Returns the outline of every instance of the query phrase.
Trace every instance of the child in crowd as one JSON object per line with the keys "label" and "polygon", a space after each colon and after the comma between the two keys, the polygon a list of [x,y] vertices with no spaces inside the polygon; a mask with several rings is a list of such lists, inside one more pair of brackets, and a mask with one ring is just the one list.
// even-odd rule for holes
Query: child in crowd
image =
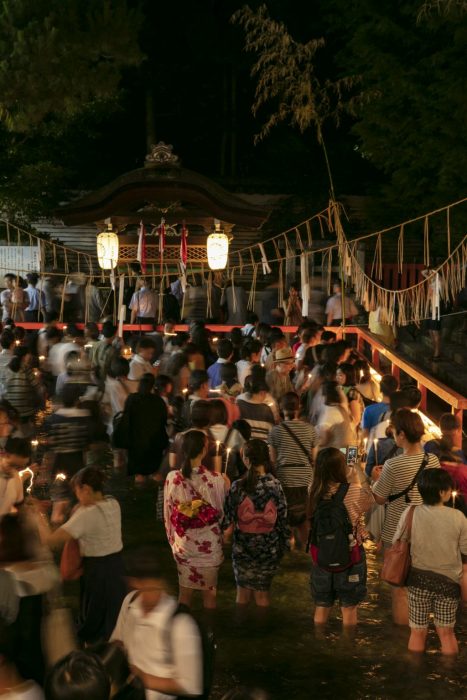
{"label": "child in crowd", "polygon": [[[408,581],[409,622],[411,633],[408,647],[410,651],[423,652],[425,648],[430,614],[434,613],[434,624],[441,643],[441,652],[447,655],[458,654],[458,645],[454,630],[456,615],[460,597],[460,584],[463,570],[462,556],[467,554],[467,519],[460,511],[444,506],[452,497],[453,482],[449,474],[441,469],[425,469],[418,479],[418,489],[423,501],[423,505],[415,506],[410,536],[412,564]],[[392,542],[402,538],[411,506],[403,512]]]}

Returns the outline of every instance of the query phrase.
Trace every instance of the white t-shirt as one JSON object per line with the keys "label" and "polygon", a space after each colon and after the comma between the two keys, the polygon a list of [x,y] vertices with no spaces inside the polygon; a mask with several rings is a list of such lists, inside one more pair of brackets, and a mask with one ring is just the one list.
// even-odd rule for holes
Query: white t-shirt
{"label": "white t-shirt", "polygon": [[48,358],[48,365],[53,375],[58,377],[62,373],[66,371],[66,358],[69,352],[80,352],[80,347],[76,343],[70,342],[60,342],[50,347]]}
{"label": "white t-shirt", "polygon": [[20,503],[24,500],[23,491],[23,485],[19,474],[15,471],[11,477],[7,478],[2,474],[0,477],[0,516],[4,515],[12,511],[13,506],[18,503]]}
{"label": "white t-shirt", "polygon": [[0,303],[2,306],[2,320],[5,321],[11,317],[12,308],[12,304],[11,299],[12,291],[8,289],[4,289],[0,295]]}
{"label": "white t-shirt", "polygon": [[130,368],[128,378],[130,380],[140,380],[142,376],[146,373],[153,373],[153,367],[150,362],[146,361],[139,355],[135,355],[132,359],[130,363]]}
{"label": "white t-shirt", "polygon": [[[180,613],[172,620],[177,604],[173,597],[163,594],[155,609],[146,615],[133,591],[124,600],[111,640],[122,641],[128,654],[129,663],[135,665],[144,672],[155,676],[176,679],[187,695],[200,695],[202,691],[202,649],[200,636],[195,621],[188,615]],[[168,700],[174,696],[151,690],[146,690],[146,700]]]}
{"label": "white t-shirt", "polygon": [[245,383],[246,378],[251,374],[252,363],[248,360],[242,359],[244,360],[240,360],[236,363],[237,371],[238,381],[243,387]]}
{"label": "white t-shirt", "polygon": [[23,682],[10,690],[5,694],[1,695],[2,700],[44,700],[44,694],[41,688],[33,681],[28,680]]}
{"label": "white t-shirt", "polygon": [[326,430],[330,429],[333,425],[342,423],[344,420],[341,410],[337,406],[333,405],[324,405],[322,410],[319,416],[318,423],[318,429],[321,430],[323,429]]}
{"label": "white t-shirt", "polygon": [[79,541],[82,556],[97,557],[106,556],[121,551],[123,547],[121,532],[121,512],[119,504],[115,498],[107,497],[96,505],[88,506],[80,506],[70,518],[62,527],[68,533],[75,539]]}
{"label": "white t-shirt", "polygon": [[[411,537],[411,548],[412,566],[417,569],[434,572],[445,576],[459,584],[462,574],[462,561],[461,554],[467,555],[467,520],[461,511],[443,506],[418,505],[415,509],[413,519]],[[410,505],[402,514],[397,528],[393,538],[393,543],[401,536],[410,507]]]}

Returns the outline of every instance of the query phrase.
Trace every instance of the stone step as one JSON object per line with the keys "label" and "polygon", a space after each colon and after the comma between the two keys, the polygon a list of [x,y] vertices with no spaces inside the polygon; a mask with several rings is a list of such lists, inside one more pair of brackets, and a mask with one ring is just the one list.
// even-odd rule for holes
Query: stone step
{"label": "stone step", "polygon": [[461,394],[467,397],[467,363],[465,357],[465,351],[460,358],[460,362],[455,361],[444,356],[444,347],[443,350],[443,360],[434,363],[431,359],[432,350],[428,338],[421,337],[415,342],[413,341],[401,340],[397,350],[418,365],[426,370],[437,379]]}

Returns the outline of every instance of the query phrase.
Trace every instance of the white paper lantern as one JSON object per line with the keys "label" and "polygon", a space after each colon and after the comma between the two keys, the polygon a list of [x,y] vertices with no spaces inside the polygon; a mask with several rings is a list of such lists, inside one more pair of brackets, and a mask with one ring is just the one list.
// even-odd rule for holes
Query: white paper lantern
{"label": "white paper lantern", "polygon": [[213,270],[218,270],[225,269],[228,261],[229,243],[229,239],[222,229],[220,220],[214,219],[215,231],[207,237],[207,254],[209,267]]}
{"label": "white paper lantern", "polygon": [[117,234],[110,230],[100,233],[97,237],[97,254],[100,267],[105,270],[109,270],[114,269],[117,265],[119,254],[119,240]]}

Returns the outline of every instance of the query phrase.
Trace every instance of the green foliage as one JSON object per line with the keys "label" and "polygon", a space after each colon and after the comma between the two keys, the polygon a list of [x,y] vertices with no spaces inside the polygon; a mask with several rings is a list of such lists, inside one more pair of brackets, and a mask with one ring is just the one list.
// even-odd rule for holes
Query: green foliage
{"label": "green foliage", "polygon": [[138,10],[129,9],[125,0],[20,0],[4,0],[0,7],[0,116],[10,129],[19,132],[29,132],[50,115],[67,116],[77,113],[89,102],[95,99],[105,99],[115,94],[124,68],[138,65],[143,57],[136,42],[141,20]]}
{"label": "green foliage", "polygon": [[302,133],[311,126],[315,127],[318,140],[321,144],[323,123],[329,118],[334,118],[337,122],[343,107],[343,94],[350,88],[354,81],[349,77],[334,81],[319,78],[315,64],[317,51],[325,45],[324,38],[312,39],[306,43],[301,43],[294,40],[283,23],[274,20],[270,17],[266,6],[262,4],[256,12],[247,5],[233,15],[232,21],[241,25],[245,31],[245,50],[258,54],[251,72],[257,79],[253,112],[256,115],[260,108],[269,102],[273,103],[272,111],[257,137],[257,140],[265,137],[273,127],[282,122],[287,122],[299,128]]}
{"label": "green foliage", "polygon": [[340,55],[340,62],[350,74],[359,73],[362,77],[362,91],[359,101],[353,104],[357,120],[353,130],[360,143],[360,152],[387,176],[387,182],[382,191],[382,206],[387,222],[392,209],[394,219],[409,213],[420,213],[465,196],[467,189],[467,134],[465,128],[467,120],[467,103],[465,97],[465,49],[467,42],[467,16],[461,21],[436,16],[428,21],[417,22],[420,0],[413,0],[395,3],[391,0],[361,0],[350,4],[340,0],[332,3],[331,22],[337,15],[348,43]]}

